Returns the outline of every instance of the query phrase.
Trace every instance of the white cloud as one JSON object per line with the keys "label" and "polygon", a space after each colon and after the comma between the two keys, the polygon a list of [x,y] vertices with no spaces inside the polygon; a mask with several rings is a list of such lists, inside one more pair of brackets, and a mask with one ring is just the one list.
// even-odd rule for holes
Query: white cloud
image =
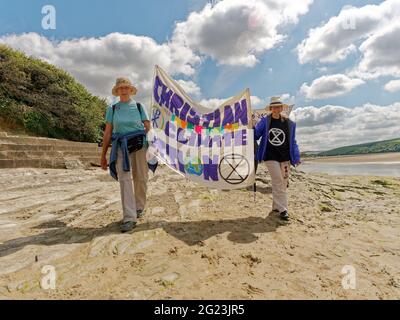
{"label": "white cloud", "polygon": [[388,24],[387,26],[367,39],[360,47],[360,51],[362,52],[363,56],[356,70],[355,74],[358,73],[366,78],[374,78],[387,75],[396,76],[400,76],[400,14],[398,20]]}
{"label": "white cloud", "polygon": [[[273,47],[285,37],[277,32],[279,26],[291,23],[297,23],[299,15],[306,13],[312,0],[289,1],[267,0],[250,0],[243,3],[237,0],[218,1],[214,6],[206,5],[200,12],[192,12],[186,21],[176,24],[171,41],[160,44],[150,37],[116,33],[112,33],[102,37],[80,38],[58,41],[52,41],[36,33],[26,33],[18,35],[8,35],[0,36],[0,42],[60,67],[70,73],[94,94],[109,98],[112,86],[117,76],[128,76],[138,88],[138,98],[146,104],[150,102],[154,65],[158,64],[172,76],[177,77],[183,75],[187,79],[195,74],[195,67],[202,62],[202,55],[210,56],[223,63],[252,66],[257,62],[257,55]],[[180,81],[181,85],[195,98],[201,95],[200,88],[190,79]]]}
{"label": "white cloud", "polygon": [[319,27],[310,30],[308,36],[297,48],[299,62],[303,64],[309,62],[316,60],[324,63],[329,62],[336,62],[345,58],[350,54],[357,50],[357,42],[361,40],[365,40],[379,32],[389,24],[399,19],[400,15],[400,0],[387,0],[378,5],[367,5],[359,8],[347,6],[342,9],[338,16],[333,17],[326,23]]}
{"label": "white cloud", "polygon": [[321,150],[326,150],[343,146],[390,139],[400,137],[399,131],[400,115],[400,102],[385,106],[380,106],[369,104],[353,108],[347,108],[340,106],[333,106],[329,105],[318,108],[313,106],[297,108],[293,111],[297,124],[297,139],[302,151]]}
{"label": "white cloud", "polygon": [[389,92],[393,92],[400,91],[400,79],[398,80],[393,80],[388,82],[384,87],[385,90]]}
{"label": "white cloud", "polygon": [[[209,99],[203,99],[198,103],[203,106],[211,109],[215,109],[219,107],[225,102],[231,98],[221,99],[223,98],[211,98]],[[267,102],[263,99],[257,96],[251,96],[250,98],[251,102],[251,106],[253,110],[265,107],[265,106]]]}
{"label": "white cloud", "polygon": [[263,108],[265,107],[267,103],[266,100],[261,98],[257,96],[251,96],[250,99],[251,99],[251,103],[252,109],[258,109]]}
{"label": "white cloud", "polygon": [[178,83],[185,92],[190,96],[195,99],[201,95],[201,90],[199,86],[194,82],[190,80],[177,80]]}
{"label": "white cloud", "polygon": [[257,56],[262,53],[274,47],[286,37],[278,32],[278,28],[289,23],[298,23],[299,16],[307,12],[312,0],[283,1],[273,0],[225,0],[217,2],[214,6],[208,4],[199,12],[192,12],[186,21],[177,23],[173,36],[172,41],[183,47],[187,47],[194,51],[217,60],[221,64],[233,65],[254,66],[258,61]]}
{"label": "white cloud", "polygon": [[200,104],[201,105],[207,108],[209,108],[213,110],[221,106],[224,102],[228,100],[230,98],[225,99],[215,98],[212,98],[208,99],[203,99],[199,102]]}
{"label": "white cloud", "polygon": [[[22,51],[30,55],[40,58],[58,66],[72,74],[77,80],[85,85],[92,93],[105,97],[109,97],[111,93],[111,88],[117,76],[128,76],[138,88],[138,99],[143,99],[145,104],[149,103],[155,63],[161,66],[172,75],[192,75],[195,71],[194,66],[201,61],[189,49],[180,47],[176,44],[158,44],[152,38],[118,33],[112,33],[106,36],[98,38],[82,38],[55,42],[35,33],[26,33],[19,35],[8,35],[0,37],[0,42]],[[193,83],[187,85],[194,89]]]}
{"label": "white cloud", "polygon": [[349,78],[348,76],[341,74],[334,74],[336,75],[323,76],[314,80],[309,86],[305,82],[301,87],[300,92],[305,95],[309,99],[323,99],[343,95],[349,92],[355,88],[363,84],[364,82],[363,80],[355,78]]}
{"label": "white cloud", "polygon": [[281,100],[282,102],[287,104],[290,105],[295,103],[295,97],[291,95],[288,93],[283,93],[285,94],[277,95],[281,97]]}

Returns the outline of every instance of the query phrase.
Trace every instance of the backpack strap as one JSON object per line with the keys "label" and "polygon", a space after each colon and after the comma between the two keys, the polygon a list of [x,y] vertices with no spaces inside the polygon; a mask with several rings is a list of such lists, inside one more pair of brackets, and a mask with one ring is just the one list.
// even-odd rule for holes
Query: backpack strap
{"label": "backpack strap", "polygon": [[112,123],[114,126],[114,116],[116,105],[115,103],[113,106],[112,104],[112,109],[113,113],[112,118]]}
{"label": "backpack strap", "polygon": [[142,115],[143,117],[142,112],[142,107],[141,103],[138,102],[136,103],[140,114],[141,119],[142,119]]}
{"label": "backpack strap", "polygon": [[[138,102],[136,102],[140,115],[140,116],[142,120],[142,105]],[[114,121],[114,117],[116,105],[115,103],[114,105],[112,105],[113,114],[112,118]]]}

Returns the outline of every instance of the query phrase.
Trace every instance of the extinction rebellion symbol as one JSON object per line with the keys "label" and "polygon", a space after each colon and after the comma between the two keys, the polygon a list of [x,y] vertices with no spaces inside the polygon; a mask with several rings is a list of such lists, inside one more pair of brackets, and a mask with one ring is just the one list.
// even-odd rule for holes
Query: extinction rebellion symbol
{"label": "extinction rebellion symbol", "polygon": [[249,162],[243,155],[237,154],[227,154],[221,159],[219,166],[219,174],[223,180],[230,184],[239,184],[244,182],[248,177],[250,173],[250,166]]}
{"label": "extinction rebellion symbol", "polygon": [[285,135],[284,131],[278,128],[272,128],[269,132],[269,142],[274,146],[281,146],[285,141]]}

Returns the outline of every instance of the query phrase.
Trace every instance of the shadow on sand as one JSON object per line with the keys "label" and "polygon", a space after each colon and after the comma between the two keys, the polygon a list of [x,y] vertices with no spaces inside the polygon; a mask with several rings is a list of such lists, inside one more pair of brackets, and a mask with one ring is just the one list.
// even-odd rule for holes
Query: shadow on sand
{"label": "shadow on sand", "polygon": [[[265,233],[274,231],[285,223],[280,221],[274,213],[270,213],[266,218],[254,217],[249,217],[237,219],[219,220],[183,221],[176,222],[160,221],[140,223],[137,226],[131,233],[161,228],[169,234],[190,246],[198,244],[214,236],[228,232],[228,240],[237,243],[250,243],[255,241],[259,238],[255,234]],[[0,245],[0,258],[16,252],[29,245],[45,245],[49,246],[61,244],[87,243],[98,237],[119,233],[119,223],[115,222],[101,228],[83,228],[71,227],[60,221],[56,220],[38,225],[34,229],[50,229],[41,234],[18,238],[6,241]]]}

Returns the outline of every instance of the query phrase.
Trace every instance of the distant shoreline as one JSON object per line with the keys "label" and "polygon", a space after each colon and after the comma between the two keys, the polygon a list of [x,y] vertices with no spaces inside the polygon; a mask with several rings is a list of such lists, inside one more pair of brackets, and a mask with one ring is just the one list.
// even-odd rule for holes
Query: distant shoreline
{"label": "distant shoreline", "polygon": [[392,153],[381,153],[371,154],[353,155],[331,156],[320,157],[316,157],[304,158],[304,162],[333,163],[353,163],[353,162],[372,163],[380,162],[387,163],[400,163],[400,152],[394,152]]}

